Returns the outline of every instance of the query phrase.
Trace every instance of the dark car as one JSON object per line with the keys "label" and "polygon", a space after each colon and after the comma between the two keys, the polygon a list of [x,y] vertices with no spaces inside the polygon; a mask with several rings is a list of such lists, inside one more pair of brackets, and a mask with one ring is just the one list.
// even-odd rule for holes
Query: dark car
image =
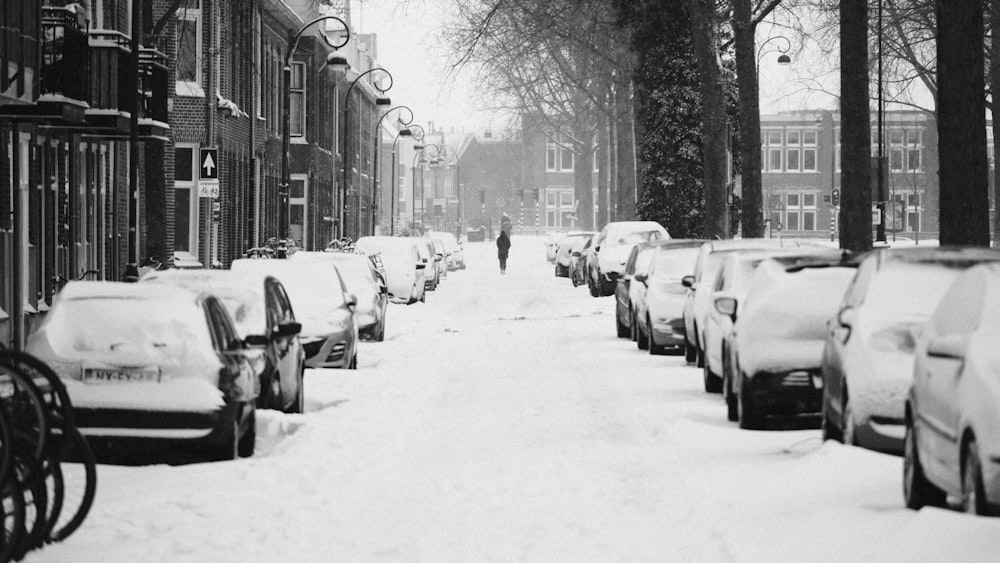
{"label": "dark car", "polygon": [[301,327],[297,321],[284,287],[275,277],[255,272],[240,273],[224,270],[174,270],[153,271],[143,278],[140,283],[163,283],[212,294],[218,297],[232,317],[240,337],[264,350],[266,362],[260,374],[261,391],[256,407],[275,409],[291,413],[301,413],[304,409],[304,387],[303,383],[304,353],[298,337]]}
{"label": "dark car", "polygon": [[640,350],[648,350],[650,354],[659,355],[683,350],[685,341],[684,332],[683,311],[687,290],[681,280],[692,273],[703,241],[679,239],[653,243],[650,259],[636,267],[630,292],[630,299],[632,307],[632,332]]}

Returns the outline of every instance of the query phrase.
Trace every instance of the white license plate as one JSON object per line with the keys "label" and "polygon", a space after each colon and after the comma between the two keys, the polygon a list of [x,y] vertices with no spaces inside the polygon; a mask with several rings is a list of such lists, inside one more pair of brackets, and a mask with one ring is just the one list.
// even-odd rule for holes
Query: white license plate
{"label": "white license plate", "polygon": [[159,369],[152,369],[133,370],[111,369],[85,369],[83,375],[83,382],[96,384],[109,383],[152,382],[158,382],[160,377]]}

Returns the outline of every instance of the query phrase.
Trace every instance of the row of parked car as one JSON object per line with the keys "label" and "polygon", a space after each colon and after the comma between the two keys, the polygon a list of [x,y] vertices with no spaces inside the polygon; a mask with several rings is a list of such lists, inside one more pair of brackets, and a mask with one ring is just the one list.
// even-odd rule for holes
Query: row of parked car
{"label": "row of parked car", "polygon": [[73,280],[61,290],[40,327],[28,337],[27,351],[50,365],[67,387],[81,432],[90,439],[120,448],[122,443],[147,447],[165,442],[221,460],[253,455],[256,438],[256,409],[264,408],[299,414],[305,409],[304,369],[317,367],[357,369],[360,339],[379,341],[385,339],[388,302],[411,303],[425,300],[424,292],[434,290],[448,271],[465,268],[460,243],[448,232],[416,237],[364,237],[353,247],[332,246],[325,252],[289,252],[284,259],[237,259],[228,270],[176,269],[150,271],[136,283]]}
{"label": "row of parked car", "polygon": [[[614,280],[616,336],[635,340],[639,349],[654,354],[677,353],[701,369],[704,391],[723,394],[727,417],[746,429],[764,429],[781,420],[811,421],[821,428],[823,438],[903,456],[903,493],[908,507],[953,506],[978,514],[1000,515],[1000,346],[1000,251],[984,248],[919,247],[878,249],[858,255],[807,242],[775,239],[677,240],[664,237],[628,245],[631,251],[618,274],[601,274]],[[548,244],[557,275],[577,265],[571,258],[593,263],[596,235],[569,233]],[[611,224],[604,231],[647,233],[641,224]],[[591,266],[582,266],[589,279]]]}

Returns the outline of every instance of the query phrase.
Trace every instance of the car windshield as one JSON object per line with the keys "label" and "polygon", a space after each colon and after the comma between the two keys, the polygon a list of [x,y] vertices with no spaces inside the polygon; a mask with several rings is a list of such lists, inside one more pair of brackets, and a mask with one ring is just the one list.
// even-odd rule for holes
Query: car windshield
{"label": "car windshield", "polygon": [[203,310],[194,303],[186,304],[171,300],[102,297],[98,298],[80,298],[62,301],[52,310],[45,326],[55,353],[66,356],[75,356],[114,353],[118,354],[179,361],[192,351],[203,349],[212,342]]}
{"label": "car windshield", "polygon": [[[971,264],[962,260],[961,262],[893,262],[877,274],[865,299],[866,305],[877,311],[893,316],[903,315],[910,316],[929,317],[932,313],[952,281]],[[912,282],[920,279],[920,283]]]}
{"label": "car windshield", "polygon": [[679,279],[685,276],[693,273],[695,264],[700,250],[697,246],[692,248],[670,249],[659,249],[654,255],[652,260],[656,262],[653,270],[655,278],[672,279]]}
{"label": "car windshield", "polygon": [[367,262],[367,257],[362,260],[334,260],[340,273],[344,283],[348,290],[357,293],[364,291],[370,292],[375,291],[375,282],[371,268]]}
{"label": "car windshield", "polygon": [[633,245],[643,242],[659,240],[661,237],[661,233],[654,230],[646,231],[624,233],[613,239],[609,238],[609,246],[616,247],[614,246]]}

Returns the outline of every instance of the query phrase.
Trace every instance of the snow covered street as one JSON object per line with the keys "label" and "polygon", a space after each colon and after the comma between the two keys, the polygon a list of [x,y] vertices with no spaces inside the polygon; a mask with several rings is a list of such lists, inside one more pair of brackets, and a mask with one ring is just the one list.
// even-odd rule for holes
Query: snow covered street
{"label": "snow covered street", "polygon": [[902,458],[821,441],[819,430],[746,431],[727,421],[721,397],[703,392],[700,369],[686,366],[682,356],[652,356],[614,334],[614,297],[596,299],[553,273],[541,238],[514,236],[506,276],[500,276],[493,243],[466,243],[467,270],[450,273],[423,304],[389,306],[386,342],[361,344],[358,370],[311,370],[306,373],[306,415],[258,411],[257,456],[230,462],[148,467],[99,466],[97,500],[83,527],[68,540],[31,554],[28,561],[981,561],[996,560],[1000,521],[935,509],[908,511],[902,503]]}

